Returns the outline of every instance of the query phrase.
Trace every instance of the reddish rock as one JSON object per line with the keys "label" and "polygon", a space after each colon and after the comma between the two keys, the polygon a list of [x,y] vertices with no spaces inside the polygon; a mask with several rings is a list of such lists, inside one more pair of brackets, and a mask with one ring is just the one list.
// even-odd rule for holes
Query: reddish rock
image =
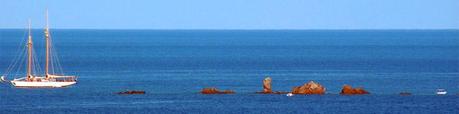
{"label": "reddish rock", "polygon": [[146,92],[145,91],[137,90],[134,90],[130,91],[118,92],[117,94],[123,95],[134,94],[145,94]]}
{"label": "reddish rock", "polygon": [[206,88],[202,89],[201,94],[234,94],[235,92],[231,90],[228,90],[220,91],[216,88],[212,87],[210,88]]}
{"label": "reddish rock", "polygon": [[325,94],[326,88],[321,85],[320,84],[313,81],[311,81],[307,83],[302,86],[298,86],[293,88],[292,93],[295,94]]}
{"label": "reddish rock", "polygon": [[272,81],[270,77],[268,77],[264,79],[263,82],[263,93],[272,93],[271,84]]}
{"label": "reddish rock", "polygon": [[271,85],[272,79],[269,77],[268,77],[264,79],[263,82],[263,91],[259,92],[255,92],[258,94],[286,94],[290,92],[273,91],[272,92]]}
{"label": "reddish rock", "polygon": [[347,95],[352,95],[365,94],[369,94],[369,92],[365,90],[364,89],[359,87],[360,88],[353,88],[349,85],[344,85],[342,90],[340,94]]}

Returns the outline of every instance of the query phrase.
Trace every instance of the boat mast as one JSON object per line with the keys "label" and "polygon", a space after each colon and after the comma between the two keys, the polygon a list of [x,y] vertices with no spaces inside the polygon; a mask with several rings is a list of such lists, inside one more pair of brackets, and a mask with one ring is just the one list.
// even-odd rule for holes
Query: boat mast
{"label": "boat mast", "polygon": [[46,27],[44,33],[45,31],[46,46],[46,57],[45,70],[45,74],[46,78],[48,78],[49,72],[49,56],[50,52],[48,51],[50,51],[49,46],[49,29],[48,16],[48,12],[46,9]]}
{"label": "boat mast", "polygon": [[32,66],[32,43],[31,28],[31,22],[29,18],[28,33],[28,41],[27,45],[28,49],[28,57],[27,72],[27,80],[30,80],[31,76]]}

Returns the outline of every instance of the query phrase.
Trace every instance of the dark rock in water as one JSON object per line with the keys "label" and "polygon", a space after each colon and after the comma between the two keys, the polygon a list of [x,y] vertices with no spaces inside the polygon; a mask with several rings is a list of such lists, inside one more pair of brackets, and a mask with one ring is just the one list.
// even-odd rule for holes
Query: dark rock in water
{"label": "dark rock in water", "polygon": [[408,96],[413,95],[411,93],[407,92],[401,92],[400,95],[403,96]]}
{"label": "dark rock in water", "polygon": [[369,94],[369,92],[365,90],[364,89],[359,87],[360,88],[352,88],[352,87],[348,85],[344,85],[342,90],[340,94],[345,95],[356,95],[365,94]]}
{"label": "dark rock in water", "polygon": [[234,94],[235,92],[231,90],[228,90],[220,91],[216,88],[214,87],[210,87],[212,88],[206,88],[202,89],[201,94]]}
{"label": "dark rock in water", "polygon": [[117,94],[123,95],[134,94],[145,94],[146,92],[145,91],[137,90],[132,90],[134,91],[130,91],[118,92]]}
{"label": "dark rock in water", "polygon": [[292,93],[295,94],[325,94],[326,88],[321,85],[320,84],[313,81],[311,81],[307,83],[302,86],[298,86],[293,88]]}
{"label": "dark rock in water", "polygon": [[255,92],[258,94],[286,94],[291,92],[289,92],[275,91],[269,93],[263,92]]}
{"label": "dark rock in water", "polygon": [[276,92],[272,92],[272,94],[286,94],[291,92],[286,92],[278,91],[274,91]]}

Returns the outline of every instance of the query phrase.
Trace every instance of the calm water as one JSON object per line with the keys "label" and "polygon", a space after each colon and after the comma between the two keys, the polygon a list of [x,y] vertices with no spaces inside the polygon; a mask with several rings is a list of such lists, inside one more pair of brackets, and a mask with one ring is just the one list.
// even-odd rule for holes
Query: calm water
{"label": "calm water", "polygon": [[[80,76],[78,84],[67,88],[51,89],[19,89],[6,85],[0,85],[0,113],[23,113],[27,112],[42,113],[54,112],[71,113],[104,112],[110,113],[268,113],[459,113],[459,30],[379,30],[375,31],[365,30],[342,31],[338,30],[320,31],[256,31],[220,30],[54,30],[52,36],[66,73]],[[273,90],[278,91],[290,91],[293,86],[298,86],[311,80],[317,81],[326,87],[328,94],[320,96],[315,95],[287,97],[283,95],[259,95],[253,93],[262,90],[261,81],[266,76],[273,77]],[[0,30],[0,75],[3,73],[16,55],[18,46],[25,38],[25,30]],[[366,88],[372,95],[354,96],[343,96],[337,95],[344,84]],[[198,92],[204,87],[215,87],[235,90],[238,94],[230,95],[202,95]],[[44,40],[42,30],[34,30],[36,51],[43,61],[43,46]],[[148,93],[144,95],[121,96],[113,93],[124,90],[144,90]],[[450,95],[440,96],[433,95],[437,88],[445,88]],[[398,96],[401,91],[411,92],[413,96]]]}

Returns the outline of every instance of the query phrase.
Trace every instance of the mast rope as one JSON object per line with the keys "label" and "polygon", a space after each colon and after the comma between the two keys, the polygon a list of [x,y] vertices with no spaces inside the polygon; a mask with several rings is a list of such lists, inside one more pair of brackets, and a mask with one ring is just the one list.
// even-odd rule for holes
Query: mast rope
{"label": "mast rope", "polygon": [[38,61],[39,61],[39,58],[35,55],[37,55],[35,50],[36,49],[32,48],[32,55],[33,59],[32,62],[34,68],[32,70],[33,74],[35,74],[35,76],[39,76],[37,75],[42,73],[42,70]]}
{"label": "mast rope", "polygon": [[49,51],[50,57],[50,68],[52,73],[54,74],[58,73],[56,74],[64,75],[63,69],[61,64],[60,61],[59,57],[57,53],[57,49],[55,48],[54,47],[53,39],[52,38],[51,32],[48,28],[47,33],[48,31],[49,43],[49,49],[50,53]]}
{"label": "mast rope", "polygon": [[18,46],[16,50],[18,50],[13,58],[13,60],[9,65],[2,76],[6,76],[11,74],[9,73],[13,73],[14,68],[18,65],[17,64],[21,63],[22,59],[24,59],[23,56],[25,53],[26,46],[25,46],[23,42],[27,39],[25,37],[28,31],[24,29],[22,37],[19,38],[22,38],[22,41],[18,42]]}
{"label": "mast rope", "polygon": [[[19,59],[16,64],[18,64],[16,71],[14,73],[16,74],[13,76],[17,76],[21,74],[19,73],[24,69],[22,69],[24,66],[26,59],[25,57],[27,52],[26,53],[26,49],[25,45],[22,51],[20,52],[22,52],[19,56],[18,54]],[[15,67],[12,67],[12,71],[14,68]]]}
{"label": "mast rope", "polygon": [[[19,44],[17,48],[17,50],[18,50],[13,58],[12,62],[10,63],[5,71],[2,76],[11,76],[14,78],[17,76],[24,75],[24,73],[25,72],[21,71],[27,69],[21,67],[25,67],[24,63],[27,63],[27,57],[26,59],[28,49],[26,41],[28,39],[27,34],[29,30],[28,31],[27,29],[23,31],[22,40]],[[57,50],[54,48],[53,43],[49,29],[48,27],[46,30],[48,35],[49,45],[49,51],[50,57],[49,55],[50,62],[49,66],[52,73],[52,74],[59,73],[60,75],[64,75],[64,71],[63,70],[62,65],[60,62],[59,57],[57,54]],[[36,50],[34,49],[32,44],[32,54],[31,52],[32,59],[31,61],[32,65],[31,74],[35,76],[44,72],[41,68],[40,65],[41,67],[39,60],[40,60],[37,56]]]}

